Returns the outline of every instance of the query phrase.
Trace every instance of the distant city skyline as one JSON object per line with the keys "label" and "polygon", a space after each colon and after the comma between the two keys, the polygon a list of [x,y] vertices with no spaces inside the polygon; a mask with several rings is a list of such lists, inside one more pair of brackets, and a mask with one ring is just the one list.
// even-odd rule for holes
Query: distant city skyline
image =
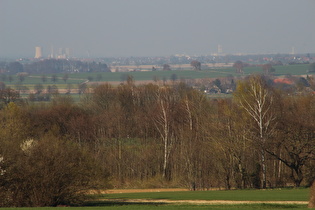
{"label": "distant city skyline", "polygon": [[[1,29],[0,42],[0,57],[35,57],[35,46],[42,46],[42,57],[51,57],[56,54],[69,55],[76,57],[117,57],[140,56],[166,56],[178,54],[197,55],[208,55],[216,53],[231,54],[241,53],[245,54],[282,53],[315,53],[315,0],[288,0],[284,1],[278,0],[255,1],[249,0],[161,0],[157,1],[137,0],[93,0],[89,1],[79,0],[43,0],[0,0],[0,25]],[[63,48],[65,53],[59,53],[59,48]]]}
{"label": "distant city skyline", "polygon": [[[286,52],[276,52],[278,53],[271,52],[267,53],[263,52],[257,53],[244,53],[240,52],[230,53],[225,52],[224,53],[223,48],[221,44],[217,45],[217,51],[205,54],[181,54],[177,53],[169,55],[165,55],[159,56],[160,55],[144,56],[111,56],[99,56],[91,57],[89,51],[86,52],[86,55],[78,56],[78,58],[82,57],[87,58],[108,57],[155,57],[180,56],[210,56],[208,55],[217,56],[238,55],[266,55],[271,54],[269,55],[282,54],[294,55],[305,54],[315,54],[315,52],[296,52],[295,47],[291,47],[290,51]],[[48,58],[63,59],[70,58],[74,58],[77,56],[73,56],[73,52],[72,49],[68,48],[59,47],[56,51],[53,46],[48,50],[44,51],[42,46],[36,46],[34,49],[35,56],[27,57],[23,57],[26,58],[41,58],[43,59]]]}

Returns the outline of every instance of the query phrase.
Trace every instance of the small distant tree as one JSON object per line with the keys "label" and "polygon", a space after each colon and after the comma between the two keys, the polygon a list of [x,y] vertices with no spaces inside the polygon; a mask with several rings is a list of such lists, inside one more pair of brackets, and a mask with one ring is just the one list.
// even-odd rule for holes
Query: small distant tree
{"label": "small distant tree", "polygon": [[273,68],[271,64],[264,64],[262,67],[264,74],[268,75],[274,72],[275,72],[275,68]]}
{"label": "small distant tree", "polygon": [[42,75],[41,78],[41,79],[43,83],[47,82],[47,76],[46,75]]}
{"label": "small distant tree", "polygon": [[236,70],[236,73],[243,73],[244,63],[241,61],[236,61],[233,65],[233,66]]}
{"label": "small distant tree", "polygon": [[25,81],[26,75],[24,74],[20,74],[19,73],[18,78],[21,83],[24,81]]}
{"label": "small distant tree", "polygon": [[213,84],[216,85],[220,90],[221,88],[221,81],[219,79],[215,79],[217,80],[214,80]]}
{"label": "small distant tree", "polygon": [[55,83],[59,80],[58,79],[57,75],[53,74],[51,77],[51,81]]}
{"label": "small distant tree", "polygon": [[63,78],[62,78],[65,83],[66,83],[69,78],[69,75],[68,74],[64,74]]}
{"label": "small distant tree", "polygon": [[134,83],[134,79],[132,75],[128,75],[127,80],[127,84],[129,85],[133,85]]}
{"label": "small distant tree", "polygon": [[101,81],[102,79],[102,74],[99,74],[95,77],[97,77],[97,81]]}
{"label": "small distant tree", "polygon": [[171,68],[169,64],[164,64],[163,67],[163,71],[171,71]]}
{"label": "small distant tree", "polygon": [[52,85],[51,90],[52,90],[52,94],[58,94],[59,93],[58,88],[56,85]]}
{"label": "small distant tree", "polygon": [[175,82],[178,78],[176,74],[172,74],[170,78],[172,81],[173,82]]}
{"label": "small distant tree", "polygon": [[194,70],[201,70],[201,63],[199,61],[195,60],[194,60],[192,61],[191,61],[190,65],[192,66]]}
{"label": "small distant tree", "polygon": [[52,89],[50,85],[48,85],[46,89],[47,94],[51,94],[52,93]]}
{"label": "small distant tree", "polygon": [[81,94],[86,92],[87,88],[87,84],[85,83],[80,83],[78,86],[78,93]]}

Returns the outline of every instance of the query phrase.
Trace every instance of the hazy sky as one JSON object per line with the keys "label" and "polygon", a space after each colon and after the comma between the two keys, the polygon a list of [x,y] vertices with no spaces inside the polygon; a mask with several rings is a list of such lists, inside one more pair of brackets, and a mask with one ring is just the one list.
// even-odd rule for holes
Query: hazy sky
{"label": "hazy sky", "polygon": [[294,46],[296,53],[315,53],[315,0],[0,0],[0,57],[9,57],[14,56],[33,57],[35,53],[35,46],[42,46],[45,56],[49,55],[51,46],[57,51],[60,47],[72,49],[73,55],[78,56],[87,56],[89,51],[90,56],[96,57],[123,56],[166,56],[174,54],[204,55],[217,52],[217,45],[221,45],[224,53],[289,53]]}

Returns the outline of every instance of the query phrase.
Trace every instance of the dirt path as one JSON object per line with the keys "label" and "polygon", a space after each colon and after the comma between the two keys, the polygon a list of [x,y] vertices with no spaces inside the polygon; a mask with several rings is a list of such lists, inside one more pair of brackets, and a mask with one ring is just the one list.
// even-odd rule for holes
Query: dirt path
{"label": "dirt path", "polygon": [[174,204],[185,204],[206,205],[226,205],[245,204],[295,204],[306,205],[309,203],[306,201],[242,201],[222,200],[177,200],[157,199],[100,199],[100,201],[104,201],[122,203],[153,203]]}
{"label": "dirt path", "polygon": [[150,192],[172,192],[185,191],[189,191],[188,189],[182,188],[156,188],[152,189],[115,189],[107,190],[103,191],[104,194],[108,194],[121,193],[133,193]]}

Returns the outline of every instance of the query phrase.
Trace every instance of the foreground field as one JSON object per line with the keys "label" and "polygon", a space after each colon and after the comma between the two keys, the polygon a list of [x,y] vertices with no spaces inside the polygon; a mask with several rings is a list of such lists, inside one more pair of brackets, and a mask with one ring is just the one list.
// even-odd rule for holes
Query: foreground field
{"label": "foreground field", "polygon": [[[307,209],[307,205],[290,205],[268,204],[254,204],[232,205],[199,205],[177,204],[172,205],[166,204],[132,204],[120,205],[114,204],[110,206],[103,206],[106,208],[96,207],[90,209],[94,209],[92,210],[101,209],[111,209],[118,210],[122,209],[139,210],[155,209],[170,210],[176,209],[187,210],[193,209],[197,210],[202,209],[207,209],[232,210],[238,210],[243,209],[241,210],[268,209],[272,209],[279,210],[283,209],[300,210]],[[87,207],[83,209],[85,210],[90,208],[89,207]]]}
{"label": "foreground field", "polygon": [[233,190],[199,191],[191,191],[169,192],[151,192],[129,193],[122,193],[104,194],[97,197],[100,199],[156,199],[179,200],[221,200],[244,201],[308,201],[309,192],[309,188],[303,188],[299,189],[279,189],[257,190]]}
{"label": "foreground field", "polygon": [[[40,210],[51,210],[60,209],[83,210],[102,210],[106,209],[111,210],[146,210],[150,209],[173,210],[192,210],[190,209],[197,210],[258,210],[256,209],[282,210],[286,209],[293,210],[307,210],[306,205],[287,205],[267,204],[251,205],[253,204],[243,205],[210,205],[212,206],[206,205],[176,205],[154,204],[107,204],[103,206],[77,207],[53,207],[31,208],[14,208],[14,210],[34,210],[32,209]],[[0,210],[12,210],[12,208],[3,208]]]}
{"label": "foreground field", "polygon": [[[149,192],[155,190],[147,190],[147,192],[142,191],[141,193],[112,193],[113,191],[107,194],[95,195],[92,198],[93,201],[88,202],[84,207],[69,207],[73,210],[88,210],[111,209],[116,210],[125,209],[134,210],[157,209],[168,210],[179,209],[183,210],[194,209],[218,209],[223,210],[227,209],[231,210],[238,209],[250,210],[255,209],[283,209],[300,210],[307,209],[307,204],[309,189],[303,188],[301,189],[286,189],[264,190],[255,190],[205,191],[177,191],[173,192],[169,191],[161,192]],[[44,210],[57,209],[54,207],[48,208],[36,208],[38,210]],[[13,208],[16,210],[23,210],[34,209],[34,208]],[[9,209],[11,208],[3,208],[0,210]],[[58,207],[64,209],[68,207]]]}
{"label": "foreground field", "polygon": [[[135,208],[140,209],[152,208],[165,209],[289,209],[306,209],[309,191],[309,189],[302,188],[304,189],[287,189],[265,190],[246,190],[214,191],[201,191],[159,192],[122,193],[118,193],[104,194],[96,197],[98,200],[88,204],[97,206],[101,205],[114,207],[118,209],[131,209]],[[122,206],[115,206],[119,204]]]}

